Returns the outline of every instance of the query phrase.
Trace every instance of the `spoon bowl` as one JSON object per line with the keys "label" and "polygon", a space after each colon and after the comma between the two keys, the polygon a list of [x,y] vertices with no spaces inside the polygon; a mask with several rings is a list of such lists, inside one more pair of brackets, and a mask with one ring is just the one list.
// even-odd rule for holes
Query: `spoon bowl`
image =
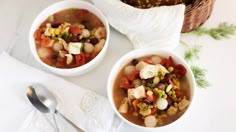
{"label": "spoon bowl", "polygon": [[56,131],[59,131],[58,128],[55,118],[55,114],[59,115],[69,123],[80,132],[84,132],[83,130],[78,127],[72,122],[69,120],[62,114],[56,109],[57,103],[55,96],[44,86],[40,84],[33,84],[27,88],[26,94],[29,100],[35,108],[37,108],[40,112],[45,113],[49,113],[53,114],[55,126],[56,126]]}

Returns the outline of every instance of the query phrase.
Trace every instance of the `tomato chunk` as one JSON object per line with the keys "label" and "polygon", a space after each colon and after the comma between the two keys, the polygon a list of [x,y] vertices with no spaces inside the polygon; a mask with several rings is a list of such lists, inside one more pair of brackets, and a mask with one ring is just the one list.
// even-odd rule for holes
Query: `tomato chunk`
{"label": "tomato chunk", "polygon": [[80,34],[81,33],[81,29],[77,26],[70,26],[69,28],[69,32],[73,34]]}
{"label": "tomato chunk", "polygon": [[134,87],[132,84],[131,85],[128,79],[129,78],[123,77],[120,82],[120,87],[125,89],[129,89]]}
{"label": "tomato chunk", "polygon": [[185,75],[187,71],[183,65],[179,64],[178,64],[174,66],[174,74],[175,74],[180,77]]}
{"label": "tomato chunk", "polygon": [[51,39],[48,37],[46,37],[42,39],[41,44],[42,47],[45,47],[49,45]]}
{"label": "tomato chunk", "polygon": [[128,80],[133,81],[138,78],[139,78],[139,71],[135,70],[134,70],[127,76]]}
{"label": "tomato chunk", "polygon": [[75,56],[76,59],[76,63],[78,67],[79,66],[86,64],[86,59],[84,54],[79,54]]}

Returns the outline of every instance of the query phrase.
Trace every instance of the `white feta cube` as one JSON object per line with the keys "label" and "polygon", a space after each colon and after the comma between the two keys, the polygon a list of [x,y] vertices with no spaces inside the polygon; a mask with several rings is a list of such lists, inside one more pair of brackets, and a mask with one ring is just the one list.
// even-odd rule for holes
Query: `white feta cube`
{"label": "white feta cube", "polygon": [[152,65],[148,64],[144,66],[140,71],[140,78],[142,79],[146,79],[151,78],[157,75],[158,73],[158,67],[156,65]]}
{"label": "white feta cube", "polygon": [[70,42],[68,46],[68,47],[69,54],[80,54],[81,53],[81,49],[83,44],[79,42]]}
{"label": "white feta cube", "polygon": [[135,99],[133,98],[138,99],[146,97],[145,89],[143,85],[140,86],[132,89],[129,89],[128,92],[128,98],[131,99]]}

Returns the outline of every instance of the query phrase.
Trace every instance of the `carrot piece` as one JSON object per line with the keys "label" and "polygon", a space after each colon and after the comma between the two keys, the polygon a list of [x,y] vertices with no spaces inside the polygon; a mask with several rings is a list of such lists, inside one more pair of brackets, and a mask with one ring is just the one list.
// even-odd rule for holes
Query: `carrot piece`
{"label": "carrot piece", "polygon": [[154,63],[150,60],[145,60],[143,61],[149,64],[153,64]]}
{"label": "carrot piece", "polygon": [[44,47],[48,46],[48,44],[49,44],[51,39],[48,37],[44,37],[46,38],[43,38],[41,42],[41,46]]}
{"label": "carrot piece", "polygon": [[137,111],[138,107],[137,106],[140,101],[137,99],[136,99],[132,102],[133,108],[134,106],[135,111]]}

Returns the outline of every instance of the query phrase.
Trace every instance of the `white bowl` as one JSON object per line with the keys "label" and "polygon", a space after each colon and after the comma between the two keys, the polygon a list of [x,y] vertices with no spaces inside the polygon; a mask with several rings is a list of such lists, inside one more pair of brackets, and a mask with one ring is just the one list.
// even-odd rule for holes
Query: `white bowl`
{"label": "white bowl", "polygon": [[[29,38],[29,40],[30,48],[32,52],[34,57],[38,62],[51,71],[59,75],[66,76],[71,76],[80,75],[85,73],[91,70],[97,66],[101,61],[104,57],[107,50],[110,36],[110,30],[108,22],[103,14],[93,5],[87,2],[76,0],[67,0],[59,2],[53,4],[45,9],[37,16],[32,25],[30,29]],[[105,43],[103,48],[100,52],[96,57],[86,64],[79,67],[67,69],[62,69],[53,67],[48,65],[41,61],[38,55],[36,50],[35,41],[33,35],[36,30],[48,17],[49,16],[57,12],[69,8],[75,8],[84,9],[88,10],[93,13],[101,20],[105,27],[106,31],[107,34]]]}
{"label": "white bowl", "polygon": [[[177,56],[177,55],[170,51],[157,49],[149,48],[145,49],[139,49],[132,51],[121,57],[113,67],[109,75],[108,81],[107,84],[107,92],[109,100],[112,105],[113,108],[118,116],[126,123],[139,128],[146,130],[157,130],[164,129],[168,128],[177,122],[180,122],[185,116],[187,112],[189,112],[190,107],[193,101],[194,91],[195,87],[196,89],[195,79],[192,72],[190,68],[187,64],[182,58]],[[132,59],[138,58],[143,56],[147,56],[150,55],[158,55],[162,57],[167,58],[170,56],[171,56],[174,62],[180,64],[181,64],[185,67],[187,71],[186,76],[189,82],[190,88],[191,88],[190,99],[191,102],[190,105],[182,116],[175,121],[171,123],[164,126],[151,128],[149,127],[145,127],[137,125],[129,121],[120,114],[117,109],[114,103],[113,94],[113,88],[115,80],[118,74],[125,65],[126,65],[133,60]]]}

